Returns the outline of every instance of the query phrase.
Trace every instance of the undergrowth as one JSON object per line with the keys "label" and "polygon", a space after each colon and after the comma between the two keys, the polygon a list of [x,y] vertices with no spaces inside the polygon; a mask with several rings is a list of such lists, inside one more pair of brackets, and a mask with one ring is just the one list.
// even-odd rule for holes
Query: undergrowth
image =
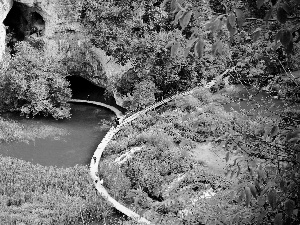
{"label": "undergrowth", "polygon": [[29,163],[21,160],[0,156],[0,218],[1,224],[19,224],[22,222],[26,224],[86,224],[93,221],[102,221],[104,217],[108,217],[112,215],[114,211],[107,203],[100,198],[88,173],[88,168],[85,166],[77,166],[65,169],[53,167],[46,167]]}
{"label": "undergrowth", "polygon": [[6,143],[20,141],[24,142],[33,141],[37,138],[41,138],[52,137],[58,135],[67,135],[68,133],[66,129],[59,128],[52,126],[47,125],[35,126],[26,126],[19,123],[15,121],[11,120],[4,119],[0,117],[0,143]]}
{"label": "undergrowth", "polygon": [[[125,202],[134,210],[157,224],[187,224],[280,224],[280,220],[285,224],[297,224],[299,220],[299,170],[300,156],[298,148],[299,131],[284,122],[288,118],[297,117],[296,112],[287,108],[281,116],[267,117],[262,114],[255,117],[247,117],[242,113],[225,111],[223,106],[230,101],[227,95],[213,94],[204,89],[197,89],[192,95],[178,98],[170,103],[157,113],[150,112],[127,125],[110,143],[105,154],[114,158],[137,146],[142,146],[141,150],[137,152],[125,163],[120,166],[118,172],[128,182],[121,201]],[[216,173],[204,163],[193,158],[191,152],[201,142],[211,143],[222,148],[227,152],[223,159],[228,163],[223,174]],[[213,197],[204,199],[200,197],[203,192],[211,188],[216,193]],[[111,186],[110,190],[118,190],[118,181],[115,187]],[[135,224],[135,222],[127,222],[124,224]],[[176,184],[175,179],[182,177]],[[172,186],[171,190],[167,191],[168,186]]]}
{"label": "undergrowth", "polygon": [[[268,117],[261,115],[254,117],[247,117],[242,113],[225,111],[223,106],[229,103],[228,95],[214,94],[204,89],[196,89],[192,95],[178,98],[161,108],[156,112],[150,112],[133,121],[121,130],[108,145],[104,153],[104,160],[100,163],[99,174],[105,187],[113,197],[141,215],[158,224],[275,224],[281,221],[287,224],[297,224],[299,220],[299,167],[300,160],[298,140],[300,135],[297,126],[298,111],[286,109],[279,117]],[[79,166],[65,169],[38,166],[19,160],[7,158],[0,158],[1,222],[10,223],[22,222],[31,224],[88,223],[94,220],[101,220],[113,214],[113,209],[99,197],[88,175],[88,168]],[[223,174],[215,171],[204,162],[196,160],[192,153],[200,143],[206,142],[227,151],[223,161],[228,162]],[[134,147],[141,147],[124,163],[116,166],[112,161]],[[207,199],[202,196],[208,190],[213,191],[214,195]],[[136,224],[132,221],[127,221],[122,224]]]}

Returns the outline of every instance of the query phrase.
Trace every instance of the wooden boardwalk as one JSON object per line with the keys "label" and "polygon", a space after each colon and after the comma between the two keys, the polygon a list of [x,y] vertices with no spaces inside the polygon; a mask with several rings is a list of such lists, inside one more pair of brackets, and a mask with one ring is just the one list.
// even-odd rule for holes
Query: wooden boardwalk
{"label": "wooden boardwalk", "polygon": [[75,99],[70,100],[69,102],[80,103],[84,103],[91,104],[104,107],[109,109],[115,113],[117,117],[121,119],[120,124],[116,127],[111,127],[110,129],[100,143],[95,151],[91,160],[90,167],[90,175],[94,182],[96,188],[101,196],[108,201],[118,210],[140,223],[153,224],[149,221],[126,207],[112,198],[102,184],[103,184],[103,180],[99,176],[98,170],[100,161],[102,154],[109,142],[118,131],[126,124],[136,119],[140,116],[146,114],[147,112],[152,110],[178,97],[187,95],[192,93],[192,91],[185,91],[187,92],[180,93],[153,104],[146,108],[126,118],[126,115],[124,116],[121,111],[112,106],[102,103],[94,101],[83,100]]}
{"label": "wooden boardwalk", "polygon": [[108,109],[115,113],[115,114],[118,118],[122,118],[123,117],[123,113],[121,111],[114,107],[100,102],[95,101],[91,101],[78,99],[72,99],[67,102],[74,103],[84,103],[91,104],[107,108]]}

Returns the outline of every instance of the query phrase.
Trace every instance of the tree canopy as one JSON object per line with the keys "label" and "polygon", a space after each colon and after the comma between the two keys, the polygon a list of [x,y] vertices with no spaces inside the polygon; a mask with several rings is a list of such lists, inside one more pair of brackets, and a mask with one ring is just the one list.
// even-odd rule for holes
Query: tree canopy
{"label": "tree canopy", "polygon": [[202,81],[212,79],[229,67],[235,67],[235,73],[229,74],[233,83],[242,81],[251,84],[255,83],[262,86],[266,86],[270,77],[284,72],[281,65],[291,70],[299,70],[299,1],[295,0],[281,1],[251,1],[247,0],[235,1],[196,1],[190,0],[132,1],[104,1],[98,2],[84,1],[81,19],[88,29],[94,45],[103,48],[108,54],[114,56],[122,65],[130,60],[133,64],[133,69],[129,72],[130,76],[124,75],[121,82],[116,83],[119,92],[133,94],[135,84],[143,80],[152,80],[157,88],[156,97],[169,95],[176,92],[188,89],[197,85]]}
{"label": "tree canopy", "polygon": [[[252,0],[221,1],[213,0],[207,1],[185,0],[143,1],[106,1],[96,2],[89,0],[84,3],[81,21],[85,24],[95,46],[102,48],[110,55],[114,56],[120,64],[124,64],[130,60],[133,66],[115,85],[116,89],[125,96],[132,95],[132,100],[137,109],[151,104],[153,97],[152,90],[156,99],[211,82],[217,86],[239,83],[254,86],[261,91],[262,87],[269,87],[285,76],[284,81],[289,84],[284,87],[279,85],[279,92],[297,94],[295,100],[299,101],[299,82],[286,71],[299,70],[300,62],[299,39],[299,19],[300,0]],[[206,221],[211,217],[212,224],[225,224],[229,221],[234,224],[299,224],[299,175],[299,129],[288,127],[289,114],[294,115],[299,112],[282,113],[277,121],[261,121],[257,120],[249,121],[234,116],[230,118],[213,108],[197,110],[197,99],[203,100],[206,93],[196,91],[193,99],[174,101],[177,109],[175,118],[182,116],[178,123],[170,118],[161,121],[173,120],[165,127],[161,123],[151,131],[163,131],[159,139],[145,128],[154,124],[157,119],[152,115],[136,124],[138,132],[144,131],[138,138],[131,139],[133,127],[114,147],[110,151],[122,151],[126,144],[151,142],[151,148],[160,157],[155,157],[153,152],[145,151],[139,154],[126,168],[126,175],[130,177],[136,188],[133,192],[135,206],[142,200],[146,205],[141,204],[140,208],[151,207],[151,216],[165,209],[171,218],[176,217],[178,224],[186,219],[188,224]],[[158,142],[168,142],[169,135],[181,144],[184,138],[191,142],[210,139],[222,144],[227,152],[225,159],[227,163],[232,154],[241,153],[245,158],[240,160],[236,158],[227,171],[230,177],[239,176],[244,169],[245,175],[227,200],[210,202],[203,201],[206,208],[193,208],[193,213],[180,220],[177,214],[184,203],[185,190],[173,198],[161,197],[161,187],[164,182],[165,169],[174,164],[177,159],[170,163],[164,164],[165,159],[157,163],[153,161],[164,157],[163,153],[171,148],[171,144]],[[197,183],[197,173],[191,175],[193,182]],[[185,184],[174,182],[175,189]],[[145,195],[153,198],[147,202]],[[152,200],[162,200],[152,205]],[[204,213],[208,217],[200,218]],[[211,208],[214,214],[208,213]],[[211,135],[217,135],[216,140]]]}
{"label": "tree canopy", "polygon": [[29,116],[41,115],[50,115],[57,119],[61,118],[70,117],[70,108],[67,102],[71,97],[71,90],[68,83],[65,78],[67,71],[55,58],[46,55],[41,51],[31,46],[25,42],[19,42],[15,47],[16,52],[12,57],[10,56],[3,62],[3,66],[0,75],[0,106],[1,110],[20,110],[22,114]]}

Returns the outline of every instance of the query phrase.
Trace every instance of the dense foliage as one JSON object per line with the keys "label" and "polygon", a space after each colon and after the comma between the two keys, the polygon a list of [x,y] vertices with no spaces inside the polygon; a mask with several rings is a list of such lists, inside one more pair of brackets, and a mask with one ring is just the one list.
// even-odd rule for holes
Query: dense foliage
{"label": "dense foliage", "polygon": [[84,166],[76,166],[72,168],[65,168],[45,167],[38,165],[32,165],[31,163],[7,157],[6,158],[0,157],[0,218],[1,224],[18,224],[22,223],[27,224],[72,224],[89,223],[93,221],[99,221],[103,219],[103,216],[108,217],[112,216],[113,210],[109,205],[99,198],[90,178],[88,172],[88,168]]}
{"label": "dense foliage", "polygon": [[115,82],[116,89],[123,95],[135,95],[137,89],[136,85],[142,81],[153,82],[156,88],[154,93],[157,98],[170,95],[196,85],[199,82],[202,75],[196,73],[195,68],[200,65],[195,65],[192,60],[186,60],[181,56],[169,57],[170,50],[166,48],[167,43],[175,39],[183,39],[185,35],[177,27],[177,25],[172,23],[172,17],[163,9],[160,6],[161,1],[103,1],[99,2],[89,1],[85,1],[82,16],[82,21],[86,26],[92,38],[92,43],[97,47],[104,49],[107,54],[115,57],[118,63],[124,64],[130,61],[133,66],[127,73]]}
{"label": "dense foliage", "polygon": [[[299,111],[287,108],[284,112],[269,114],[250,115],[252,110],[242,113],[229,113],[224,110],[225,105],[233,99],[219,93],[225,93],[237,83],[255,86],[258,94],[262,87],[269,91],[274,90],[279,97],[287,97],[291,100],[299,99],[299,83],[285,71],[299,69],[299,0],[215,1],[178,0],[150,1],[137,0],[115,1],[98,1],[88,0],[79,5],[80,21],[85,27],[93,45],[101,48],[121,64],[125,64],[130,61],[132,68],[118,78],[112,86],[120,93],[132,101],[127,107],[136,110],[143,108],[160,98],[195,87],[213,80],[215,85],[210,89],[218,93],[214,95],[206,89],[196,88],[192,95],[176,99],[167,106],[162,107],[155,113],[150,113],[139,118],[119,132],[103,154],[107,158],[102,162],[99,172],[104,181],[104,185],[112,196],[148,219],[159,224],[300,224],[300,194]],[[65,102],[69,95],[66,84],[62,77],[56,75],[52,78],[51,74],[58,69],[57,64],[51,64],[48,57],[42,62],[47,71],[39,68],[41,58],[35,57],[40,53],[26,45],[20,45],[19,51],[26,54],[16,54],[11,60],[2,76],[4,105],[9,104],[26,114],[49,113],[58,118],[68,115]],[[225,159],[227,166],[225,175],[214,171],[203,162],[194,158],[192,154],[204,142],[213,143],[216,149],[222,147],[226,152]],[[139,147],[138,151],[122,165],[114,165],[113,160],[121,154],[128,152],[134,147]],[[212,199],[201,199],[201,194],[210,187],[216,194]],[[20,204],[25,200],[9,199],[7,205]],[[57,90],[55,99],[47,98],[52,95],[48,91]],[[42,178],[42,190],[48,184],[48,176],[46,180]],[[255,101],[255,95],[251,95],[243,101]],[[61,81],[55,86],[47,77]],[[267,103],[263,102],[264,112],[270,112]],[[72,195],[78,197],[78,193],[65,188]],[[65,186],[56,185],[50,182],[56,188],[64,190]],[[37,89],[31,89],[30,82],[34,83]],[[28,53],[32,53],[36,56],[31,58]],[[131,220],[125,224],[135,224]],[[225,75],[219,76],[225,71]]]}
{"label": "dense foliage", "polygon": [[31,46],[25,42],[21,42],[14,47],[16,52],[13,56],[6,58],[0,72],[0,110],[20,110],[22,114],[29,116],[30,115],[34,116],[39,114],[44,115],[50,115],[58,119],[68,117],[70,117],[70,108],[67,102],[71,97],[71,91],[68,83],[65,78],[67,74],[66,70],[55,58],[46,55],[41,51]]}
{"label": "dense foliage", "polygon": [[[257,117],[250,117],[234,112],[226,112],[223,105],[229,101],[227,92],[222,94],[213,94],[203,88],[194,91],[193,95],[177,99],[168,106],[161,109],[159,114],[155,113],[150,113],[142,117],[120,131],[115,140],[111,141],[104,154],[108,156],[108,161],[118,155],[137,147],[142,147],[134,156],[121,165],[118,173],[123,173],[129,179],[131,184],[122,196],[118,196],[118,200],[128,204],[142,215],[158,224],[169,224],[171,220],[176,224],[215,224],[219,223],[230,224],[272,224],[274,220],[288,224],[298,224],[299,175],[298,177],[300,155],[297,149],[298,130],[287,130],[287,125],[284,121],[273,116],[258,113]],[[221,154],[217,147],[222,145],[227,154],[223,156],[227,162],[227,171],[225,175],[193,157],[195,151],[202,155],[198,145],[204,142],[214,143],[216,157]],[[202,192],[212,187],[217,193],[212,199],[198,199]],[[110,172],[106,161],[100,169],[102,175],[115,173],[115,169]],[[299,116],[299,112],[287,108],[286,114],[292,117]],[[118,190],[118,185],[114,184],[108,186],[109,190]],[[183,177],[183,179],[175,182],[178,177]],[[262,104],[262,112],[267,111]],[[111,183],[105,178],[106,183]],[[169,186],[173,187],[168,191]]]}

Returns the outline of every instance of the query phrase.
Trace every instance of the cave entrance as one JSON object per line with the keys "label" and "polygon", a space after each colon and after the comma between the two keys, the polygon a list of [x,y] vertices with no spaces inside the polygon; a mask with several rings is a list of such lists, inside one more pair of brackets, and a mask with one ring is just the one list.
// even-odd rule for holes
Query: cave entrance
{"label": "cave entrance", "polygon": [[70,87],[72,91],[72,97],[73,99],[77,99],[101,102],[115,107],[125,114],[126,111],[127,110],[117,105],[113,96],[108,96],[105,92],[105,88],[104,88],[97,86],[88,80],[80,76],[76,75],[70,75],[72,76],[67,76],[66,78],[70,83]]}
{"label": "cave entrance", "polygon": [[28,30],[29,30],[29,22],[26,18],[26,15],[29,10],[29,7],[21,3],[15,2],[14,2],[12,7],[4,21],[3,20],[4,25],[8,27],[7,29],[8,45],[14,44],[17,41],[22,41],[24,40]]}
{"label": "cave entrance", "polygon": [[3,23],[7,28],[7,32],[6,41],[7,45],[10,49],[12,55],[14,52],[14,44],[19,41],[23,41],[29,38],[34,38],[39,37],[44,35],[45,27],[45,21],[40,13],[38,13],[36,8],[29,7],[26,5],[18,2],[14,2],[12,7],[8,14]]}
{"label": "cave entrance", "polygon": [[104,97],[105,91],[105,89],[97,86],[93,84],[93,83],[82,77],[77,75],[72,75],[74,76],[70,76],[66,77],[67,79],[70,83],[70,87],[72,91],[72,94],[74,99],[78,99],[96,101],[103,102],[105,101]]}
{"label": "cave entrance", "polygon": [[43,35],[45,30],[45,22],[42,16],[37,12],[32,12],[31,15],[31,28],[30,35],[34,34],[38,37]]}

